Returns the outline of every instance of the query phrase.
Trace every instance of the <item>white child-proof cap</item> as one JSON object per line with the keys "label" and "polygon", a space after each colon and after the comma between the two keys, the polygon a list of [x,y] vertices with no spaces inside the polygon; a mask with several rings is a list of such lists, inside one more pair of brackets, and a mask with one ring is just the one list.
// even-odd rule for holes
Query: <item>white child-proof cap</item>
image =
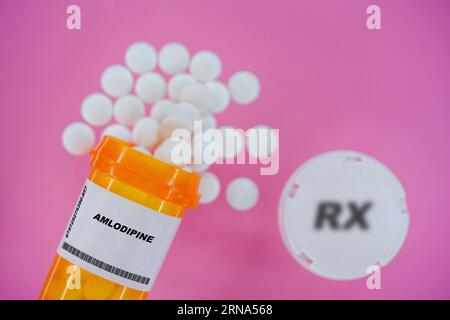
{"label": "white child-proof cap", "polygon": [[368,268],[374,265],[385,266],[396,256],[406,237],[409,220],[404,190],[397,178],[387,167],[378,161],[364,154],[351,151],[335,151],[322,154],[310,160],[295,171],[283,190],[279,207],[279,221],[281,233],[286,246],[295,259],[303,266],[312,272],[323,277],[338,280],[348,280],[368,276]]}

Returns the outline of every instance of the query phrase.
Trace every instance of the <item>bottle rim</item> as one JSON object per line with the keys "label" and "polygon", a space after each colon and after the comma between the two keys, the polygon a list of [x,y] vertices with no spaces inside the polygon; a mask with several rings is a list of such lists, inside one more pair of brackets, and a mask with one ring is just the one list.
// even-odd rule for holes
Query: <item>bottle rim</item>
{"label": "bottle rim", "polygon": [[146,154],[134,149],[132,144],[111,136],[104,136],[96,148],[90,152],[91,156],[90,163],[93,168],[106,173],[112,177],[151,195],[166,201],[188,208],[192,208],[198,206],[199,196],[198,190],[200,181],[200,177],[198,174],[189,172],[177,166],[166,163]]}

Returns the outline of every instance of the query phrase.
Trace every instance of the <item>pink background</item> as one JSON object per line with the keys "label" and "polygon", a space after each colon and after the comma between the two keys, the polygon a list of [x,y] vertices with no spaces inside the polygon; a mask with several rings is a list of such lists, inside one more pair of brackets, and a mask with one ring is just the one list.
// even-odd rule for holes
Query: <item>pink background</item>
{"label": "pink background", "polygon": [[[111,63],[122,63],[124,50],[134,41],[145,40],[159,48],[167,42],[180,41],[193,52],[206,48],[217,52],[223,60],[222,80],[226,80],[233,72],[244,69],[254,71],[261,80],[262,94],[256,102],[247,106],[233,105],[218,117],[220,125],[229,124],[246,129],[259,123],[281,129],[281,161],[279,175],[260,177],[256,166],[216,166],[213,171],[218,174],[224,187],[233,177],[250,176],[260,185],[261,199],[250,212],[237,213],[228,206],[223,193],[217,201],[187,214],[151,295],[155,299],[182,298],[389,298],[450,298],[449,200],[450,180],[449,162],[450,78],[450,1],[440,1],[316,1],[166,1],[10,1],[0,1],[1,76],[0,81],[2,108],[0,173],[2,180],[0,188],[0,298],[36,298],[89,168],[87,156],[77,157],[67,155],[60,143],[62,129],[71,121],[80,120],[79,105],[84,96],[99,89],[100,72]],[[282,187],[294,170],[307,159],[322,152],[341,148],[362,151],[382,161],[396,173],[406,189],[411,218],[408,236],[398,256],[382,272],[382,290],[366,289],[365,279],[343,282],[326,280],[309,273],[293,260],[283,245],[277,223],[277,206]],[[82,31],[70,31],[65,28],[66,7],[74,2],[82,8]],[[382,31],[369,31],[366,27],[366,7],[374,2],[382,7]]]}

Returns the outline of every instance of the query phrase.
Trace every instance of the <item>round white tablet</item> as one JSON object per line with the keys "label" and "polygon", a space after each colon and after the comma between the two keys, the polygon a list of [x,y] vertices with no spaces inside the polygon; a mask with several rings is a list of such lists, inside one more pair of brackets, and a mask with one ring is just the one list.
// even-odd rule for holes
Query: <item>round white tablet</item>
{"label": "round white tablet", "polygon": [[209,89],[206,88],[205,85],[198,83],[190,83],[185,86],[182,91],[180,99],[182,102],[186,102],[192,104],[197,107],[202,114],[205,114],[209,112],[211,108],[213,102],[213,98],[212,94]]}
{"label": "round white tablet", "polygon": [[206,115],[202,117],[202,129],[205,131],[209,129],[212,129],[217,127],[217,122],[215,117],[211,114],[206,114]]}
{"label": "round white tablet", "polygon": [[88,123],[95,126],[101,126],[107,123],[111,120],[113,111],[112,104],[111,100],[105,95],[100,93],[92,93],[86,97],[83,101],[81,105],[81,114],[84,120]]}
{"label": "round white tablet", "polygon": [[228,82],[228,89],[231,97],[236,103],[243,104],[248,104],[256,100],[259,95],[260,91],[260,84],[258,79],[253,73],[245,71],[241,71],[236,73],[231,76]]}
{"label": "round white tablet", "polygon": [[185,73],[181,73],[183,74],[178,74],[174,76],[169,80],[168,87],[168,94],[171,99],[176,102],[179,102],[181,98],[181,93],[184,88],[187,84],[194,83],[197,81],[190,75]]}
{"label": "round white tablet", "polygon": [[159,136],[163,139],[167,139],[171,137],[172,133],[175,129],[185,129],[192,133],[193,129],[193,122],[189,119],[182,115],[173,114],[169,114],[161,123],[159,129]]}
{"label": "round white tablet", "polygon": [[226,192],[226,197],[228,202],[230,206],[236,210],[241,211],[245,211],[250,209],[254,207],[258,201],[259,195],[259,190],[257,186],[250,178],[241,177],[233,180],[228,186]]}
{"label": "round white tablet", "polygon": [[156,73],[146,73],[139,77],[136,83],[135,91],[139,98],[141,98],[144,102],[149,103],[153,103],[163,98],[165,94],[166,86],[164,79],[160,74]]}
{"label": "round white tablet", "polygon": [[199,189],[200,198],[199,202],[202,204],[207,204],[212,202],[217,199],[220,193],[221,185],[220,187],[220,182],[216,175],[210,172],[202,172]]}
{"label": "round white tablet", "polygon": [[271,156],[278,148],[278,134],[271,128],[267,126],[263,125],[258,125],[248,130],[246,136],[246,148],[248,152],[252,157],[259,158],[266,158]]}
{"label": "round white tablet", "polygon": [[68,125],[64,130],[62,136],[62,142],[63,146],[70,154],[77,155],[85,154],[89,152],[92,148],[95,142],[95,134],[92,128],[84,123],[80,122],[75,122]]}
{"label": "round white tablet", "polygon": [[145,42],[137,42],[128,47],[125,54],[125,63],[134,73],[141,74],[148,72],[154,69],[156,65],[157,61],[157,54],[155,48],[151,45]]}
{"label": "round white tablet", "polygon": [[208,51],[200,51],[194,55],[191,61],[190,66],[190,71],[193,76],[199,81],[206,82],[214,80],[220,75],[221,71],[221,62],[219,57],[214,52]]}
{"label": "round white tablet", "polygon": [[155,119],[151,118],[142,118],[136,123],[133,129],[132,134],[132,139],[135,144],[148,148],[152,147],[158,140],[158,134],[159,124]]}
{"label": "round white tablet", "polygon": [[211,81],[213,82],[208,82],[205,86],[209,89],[212,94],[212,102],[210,110],[211,112],[218,113],[222,112],[228,107],[229,103],[229,93],[227,87],[222,83],[217,81]]}
{"label": "round white tablet", "polygon": [[283,190],[279,206],[279,224],[284,243],[294,258],[304,267],[314,273],[329,279],[348,280],[368,276],[368,269],[376,265],[383,267],[395,257],[403,243],[407,232],[409,219],[403,187],[393,173],[380,162],[364,154],[351,151],[336,151],[322,154],[309,160],[294,172]]}
{"label": "round white tablet", "polygon": [[193,172],[191,168],[188,166],[183,166],[182,169],[190,173],[192,173]]}
{"label": "round white tablet", "polygon": [[162,143],[154,150],[153,157],[159,160],[166,162],[166,161],[163,160],[163,152],[164,148],[162,144]]}
{"label": "round white tablet", "polygon": [[120,139],[126,142],[131,142],[132,140],[131,133],[129,129],[123,125],[119,124],[113,124],[107,127],[106,127],[102,133],[102,136],[107,135]]}
{"label": "round white tablet", "polygon": [[205,171],[208,170],[211,165],[209,164],[204,163],[202,164],[191,164],[188,166],[192,172],[200,173]]}
{"label": "round white tablet", "polygon": [[126,94],[130,92],[132,88],[133,84],[133,77],[131,73],[128,69],[121,65],[112,65],[103,72],[101,76],[101,86],[104,91],[111,96],[118,97]]}
{"label": "round white tablet", "polygon": [[166,139],[159,145],[155,151],[154,156],[158,159],[167,163],[179,166],[184,166],[189,163],[190,159],[189,157],[188,159],[190,147],[189,143],[184,140],[180,140],[176,141],[171,139]]}
{"label": "round white tablet", "polygon": [[169,112],[169,115],[174,114],[180,115],[186,117],[186,120],[189,120],[193,122],[195,121],[199,121],[201,120],[201,116],[199,111],[196,107],[189,103],[184,102],[180,102],[182,103],[175,104],[171,109]]}
{"label": "round white tablet", "polygon": [[189,52],[185,46],[181,44],[177,43],[169,43],[163,47],[160,51],[159,56],[159,65],[161,69],[166,73],[171,75],[179,73],[185,71],[189,64],[189,59],[190,57]]}
{"label": "round white tablet", "polygon": [[152,106],[150,114],[152,118],[156,119],[159,123],[160,122],[169,114],[170,110],[170,109],[174,104],[171,100],[167,99],[164,99],[157,102]]}
{"label": "round white tablet", "polygon": [[116,100],[114,107],[114,115],[115,119],[118,123],[123,124],[129,126],[133,125],[140,119],[145,115],[145,106],[143,102],[137,97],[133,95],[125,95]]}
{"label": "round white tablet", "polygon": [[149,150],[142,146],[135,146],[132,148],[138,151],[147,155],[151,156],[151,152]]}

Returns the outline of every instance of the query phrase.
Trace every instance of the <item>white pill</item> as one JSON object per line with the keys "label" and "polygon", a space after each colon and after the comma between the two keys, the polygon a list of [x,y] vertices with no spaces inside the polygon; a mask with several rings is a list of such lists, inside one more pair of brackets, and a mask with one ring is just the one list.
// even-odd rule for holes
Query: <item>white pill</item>
{"label": "white pill", "polygon": [[210,172],[203,172],[201,175],[200,186],[199,184],[200,203],[205,204],[210,203],[217,199],[220,193],[221,185],[220,187],[220,182],[216,175]]}
{"label": "white pill", "polygon": [[246,149],[250,155],[256,158],[263,158],[270,157],[273,152],[278,148],[278,136],[270,127],[263,125],[259,125],[252,128],[247,131],[246,140]]}
{"label": "white pill", "polygon": [[217,122],[215,117],[211,114],[206,114],[206,115],[202,117],[202,129],[205,131],[209,129],[212,129],[217,127]]}
{"label": "white pill", "polygon": [[89,152],[92,148],[95,142],[95,134],[92,128],[84,123],[80,122],[75,122],[68,125],[64,130],[62,136],[62,142],[63,146],[70,154],[77,155],[85,154]]}
{"label": "white pill", "polygon": [[213,98],[212,94],[209,89],[206,88],[205,85],[198,83],[190,83],[185,86],[182,91],[180,101],[185,102],[192,104],[197,107],[202,114],[205,114],[209,112],[213,103]]}
{"label": "white pill", "polygon": [[160,122],[169,114],[171,108],[174,104],[171,100],[167,99],[164,99],[159,101],[154,104],[153,105],[150,113],[152,118],[156,119],[159,123]]}
{"label": "white pill", "polygon": [[254,207],[258,201],[259,195],[259,190],[257,186],[250,178],[241,177],[233,180],[228,186],[226,192],[226,197],[228,202],[232,208],[239,211],[243,211],[248,210]]}
{"label": "white pill", "polygon": [[201,120],[201,116],[199,110],[193,105],[189,103],[184,102],[180,102],[182,103],[175,104],[171,109],[169,112],[169,115],[174,114],[176,114],[184,116],[188,121],[188,119],[193,122],[194,121],[199,121]]}
{"label": "white pill", "polygon": [[191,168],[188,166],[183,166],[182,169],[190,173],[192,173],[193,172]]}
{"label": "white pill", "polygon": [[161,123],[159,129],[159,137],[163,139],[167,139],[171,137],[172,133],[175,129],[185,129],[192,133],[193,129],[193,122],[189,119],[182,115],[173,114],[169,114]]}
{"label": "white pill", "polygon": [[243,149],[245,142],[244,136],[232,126],[222,126],[217,130],[220,130],[222,137],[223,149],[221,153],[220,157],[224,159],[231,159],[240,154]]}
{"label": "white pill", "polygon": [[166,73],[171,75],[179,73],[185,71],[189,64],[189,60],[190,56],[189,52],[185,46],[181,44],[177,43],[169,43],[163,47],[160,51],[159,56],[159,65],[161,69]]}
{"label": "white pill", "polygon": [[100,93],[93,93],[85,97],[81,105],[81,114],[84,120],[88,123],[95,126],[101,126],[105,124],[111,120],[113,111],[112,104],[111,100],[105,95]]}
{"label": "white pill", "polygon": [[188,166],[192,172],[200,173],[205,171],[208,170],[211,165],[209,164],[204,163],[202,164],[191,164]]}
{"label": "white pill", "polygon": [[162,142],[154,152],[154,156],[158,159],[167,163],[172,164],[179,166],[184,166],[190,162],[188,150],[190,150],[190,146],[188,142],[184,140],[180,140],[176,141],[171,139],[167,139]]}
{"label": "white pill", "polygon": [[112,65],[103,72],[101,76],[101,86],[104,91],[108,94],[114,97],[118,97],[129,93],[132,88],[133,84],[133,77],[131,73],[128,69],[121,65]]}
{"label": "white pill", "polygon": [[151,156],[151,152],[149,150],[142,146],[135,146],[132,148],[138,151],[147,155]]}
{"label": "white pill", "polygon": [[200,51],[194,55],[191,61],[190,66],[190,71],[193,76],[198,80],[203,82],[207,82],[211,81],[215,79],[220,75],[221,71],[221,62],[219,57],[214,52],[208,51]]}
{"label": "white pill", "polygon": [[131,134],[130,130],[126,127],[120,124],[113,124],[107,127],[106,127],[104,131],[102,132],[102,136],[107,135],[120,139],[126,142],[131,142],[132,140]]}
{"label": "white pill", "polygon": [[248,104],[254,101],[259,96],[260,90],[260,84],[258,79],[253,73],[245,71],[241,71],[236,73],[231,76],[228,82],[228,88],[231,98],[236,102],[240,104]]}
{"label": "white pill", "polygon": [[162,144],[160,144],[154,151],[153,155],[154,157],[155,158],[159,160],[164,161],[162,158],[163,157],[162,152],[163,154],[163,149],[164,149]]}
{"label": "white pill", "polygon": [[157,61],[157,54],[155,48],[151,45],[145,42],[137,42],[128,47],[125,54],[125,62],[128,67],[134,72],[138,74],[142,74],[150,71],[154,69],[156,65]]}
{"label": "white pill", "polygon": [[159,124],[155,119],[151,118],[142,118],[136,123],[133,129],[132,134],[132,139],[135,144],[148,148],[152,147],[158,140],[158,134]]}
{"label": "white pill", "polygon": [[178,74],[174,76],[169,80],[168,87],[168,94],[171,99],[176,102],[179,102],[181,98],[181,93],[184,88],[187,84],[194,83],[197,81],[190,75],[185,73],[181,73],[183,74]]}
{"label": "white pill", "polygon": [[133,95],[125,95],[116,100],[114,107],[114,116],[117,122],[129,126],[133,125],[145,115],[145,106],[141,99]]}
{"label": "white pill", "polygon": [[138,78],[137,83],[136,81],[135,91],[138,97],[140,97],[144,102],[149,103],[153,103],[163,98],[165,94],[166,86],[164,79],[160,74],[156,73],[146,73]]}
{"label": "white pill", "polygon": [[228,107],[230,99],[229,97],[229,93],[227,87],[222,83],[217,81],[207,82],[206,86],[210,91],[212,95],[212,102],[210,110],[211,112],[218,113],[222,112]]}

